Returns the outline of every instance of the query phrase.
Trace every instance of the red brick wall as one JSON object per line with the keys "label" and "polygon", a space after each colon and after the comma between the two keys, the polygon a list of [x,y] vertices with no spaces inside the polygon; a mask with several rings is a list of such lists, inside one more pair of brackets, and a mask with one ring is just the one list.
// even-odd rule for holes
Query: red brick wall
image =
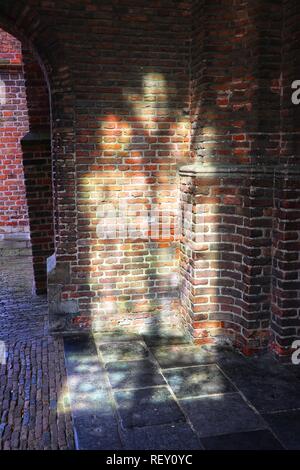
{"label": "red brick wall", "polygon": [[[76,144],[77,218],[78,257],[72,264],[72,289],[63,294],[66,299],[78,299],[79,310],[90,317],[96,328],[117,328],[123,325],[133,329],[150,328],[149,322],[157,320],[156,329],[164,322],[170,324],[178,309],[178,241],[175,237],[173,221],[170,236],[160,236],[148,237],[147,227],[137,239],[129,233],[106,240],[97,237],[96,227],[101,221],[101,215],[97,217],[97,209],[110,202],[117,209],[119,202],[127,202],[130,211],[142,210],[144,214],[156,203],[162,214],[170,211],[170,218],[174,220],[178,198],[178,168],[189,157],[189,28],[190,14],[188,2],[128,2],[122,5],[105,1],[97,6],[97,26],[93,27],[89,20],[89,13],[85,12],[86,21],[77,27],[74,46],[70,52],[75,78],[77,138]],[[82,41],[90,24],[91,33],[88,49],[82,48]],[[128,214],[124,222],[134,221]]]}
{"label": "red brick wall", "polygon": [[[50,22],[53,14],[58,18],[64,57],[58,79],[52,80],[53,100],[67,117],[63,119],[61,113],[53,116],[54,150],[58,154],[54,162],[57,247],[57,269],[49,278],[49,286],[60,286],[50,288],[50,308],[57,311],[52,315],[53,329],[75,329],[93,326],[99,329],[125,327],[130,330],[155,328],[159,328],[159,322],[171,324],[175,319],[179,304],[179,242],[174,233],[174,221],[179,191],[178,167],[189,159],[189,87],[190,17],[189,2],[170,2],[115,2],[107,1],[78,3],[69,10],[64,2],[59,2],[48,17]],[[148,237],[147,231],[137,238],[128,234],[116,236],[107,240],[96,233],[98,223],[109,225],[113,222],[101,220],[101,209],[109,202],[117,208],[119,202],[127,202],[133,211],[135,207],[149,212],[152,204],[160,205],[162,214],[171,211],[172,231],[168,237]],[[72,134],[72,119],[76,126],[76,135]],[[58,108],[53,104],[53,111],[58,114]]]}
{"label": "red brick wall", "polygon": [[22,156],[22,152],[20,140],[28,131],[29,126],[28,121],[24,75],[22,61],[21,43],[12,36],[0,29],[0,79],[5,86],[5,103],[3,97],[0,106],[0,233],[23,232],[29,232],[29,227],[28,212],[27,208]]}
{"label": "red brick wall", "polygon": [[192,107],[191,111],[192,129],[192,150],[198,161],[214,164],[237,164],[258,163],[270,164],[278,162],[280,121],[280,83],[282,11],[281,1],[241,0],[233,1],[221,0],[194,0],[193,5],[193,38],[191,67],[192,73]]}

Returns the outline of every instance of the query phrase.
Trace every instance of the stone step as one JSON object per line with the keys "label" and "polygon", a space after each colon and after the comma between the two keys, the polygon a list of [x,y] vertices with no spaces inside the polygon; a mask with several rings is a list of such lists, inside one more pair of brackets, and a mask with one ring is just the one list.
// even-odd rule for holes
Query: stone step
{"label": "stone step", "polygon": [[0,258],[3,257],[9,257],[32,256],[32,251],[30,246],[26,247],[12,248],[2,248],[0,245]]}

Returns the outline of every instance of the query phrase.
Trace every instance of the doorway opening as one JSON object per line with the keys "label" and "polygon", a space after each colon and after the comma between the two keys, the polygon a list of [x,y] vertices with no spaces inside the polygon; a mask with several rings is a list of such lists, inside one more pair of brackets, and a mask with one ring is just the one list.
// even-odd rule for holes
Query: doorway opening
{"label": "doorway opening", "polygon": [[46,302],[45,296],[47,289],[46,259],[53,253],[54,245],[51,146],[49,92],[43,72],[29,46],[0,28],[0,265],[1,281],[0,304],[2,316],[6,315],[8,309],[12,310],[12,305],[28,304],[30,297],[41,296],[40,302]]}

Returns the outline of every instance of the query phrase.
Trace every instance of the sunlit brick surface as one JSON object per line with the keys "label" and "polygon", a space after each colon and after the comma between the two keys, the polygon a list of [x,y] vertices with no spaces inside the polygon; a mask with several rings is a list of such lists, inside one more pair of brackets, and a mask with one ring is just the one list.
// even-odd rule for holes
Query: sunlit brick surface
{"label": "sunlit brick surface", "polygon": [[29,129],[24,76],[22,64],[22,57],[21,44],[17,39],[0,29],[0,69],[1,91],[5,94],[1,97],[0,112],[0,234],[4,233],[29,231],[28,209],[27,207],[23,165],[21,143],[21,139]]}
{"label": "sunlit brick surface", "polygon": [[[51,96],[51,162],[48,148],[37,146],[33,158],[26,159],[33,151],[24,151],[29,176],[33,179],[33,207],[40,201],[39,222],[31,232],[36,236],[35,266],[42,271],[45,289],[45,258],[55,252],[49,263],[48,288],[51,331],[56,332],[108,331],[147,332],[161,324],[171,327],[185,318],[192,336],[200,342],[223,336],[231,340],[247,354],[270,347],[281,356],[290,356],[292,339],[299,337],[299,289],[281,281],[287,278],[287,264],[299,251],[298,215],[286,207],[287,215],[277,208],[285,205],[286,190],[299,191],[296,175],[299,162],[299,106],[292,105],[291,82],[299,79],[299,32],[300,4],[298,0],[232,0],[140,1],[126,0],[80,1],[76,2],[31,0],[27,2],[2,0],[0,10],[0,25],[19,37],[30,38],[45,72]],[[225,164],[233,180],[189,183],[188,192],[196,205],[204,203],[211,217],[209,231],[216,234],[215,242],[210,241],[210,255],[220,257],[201,270],[201,261],[190,255],[175,228],[179,210],[180,169],[193,161],[199,165],[208,164],[215,169]],[[36,75],[26,75],[28,84],[28,104],[35,131],[46,115],[45,93],[40,86],[35,94]],[[159,207],[161,221],[168,212],[170,231],[168,235],[156,234],[149,233],[146,218],[154,204]],[[115,220],[101,211],[107,204],[116,209],[121,202],[127,203],[131,211],[120,211],[124,220],[117,223],[122,232],[113,236]],[[207,281],[209,289],[217,287],[216,296],[210,290],[194,296],[192,283],[199,277]],[[137,237],[123,229],[133,227],[138,219],[142,220],[142,231]],[[188,234],[193,238],[200,229],[197,223]],[[52,234],[52,202],[54,215],[55,243]],[[292,276],[298,281],[299,269],[295,267]],[[103,236],[103,226],[109,230],[109,238]],[[293,236],[293,247],[284,242]],[[283,257],[286,265],[277,269]],[[180,269],[180,249],[184,259]],[[34,100],[43,97],[38,107]]]}

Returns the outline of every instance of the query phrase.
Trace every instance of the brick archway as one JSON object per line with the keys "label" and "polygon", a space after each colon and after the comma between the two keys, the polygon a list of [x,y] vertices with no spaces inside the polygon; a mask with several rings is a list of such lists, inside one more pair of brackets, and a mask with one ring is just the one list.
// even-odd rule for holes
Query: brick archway
{"label": "brick archway", "polygon": [[[75,202],[74,174],[75,174],[74,162],[75,128],[73,122],[73,96],[71,74],[65,58],[64,48],[61,42],[53,33],[49,34],[47,22],[39,16],[37,12],[21,0],[17,0],[12,8],[11,2],[1,2],[0,9],[0,27],[20,41],[25,52],[27,65],[26,76],[28,99],[32,102],[38,72],[40,83],[49,94],[49,116],[48,125],[44,125],[36,119],[36,115],[30,116],[29,131],[22,139],[27,195],[30,199],[29,206],[36,283],[38,292],[45,292],[47,283],[47,258],[51,255],[56,260],[63,259],[62,263],[65,271],[69,271],[69,260],[64,260],[65,254],[75,250],[76,239],[69,243],[69,237],[66,231],[66,224],[72,227],[72,236],[75,230],[75,208],[71,210],[68,204],[71,198]],[[66,199],[66,187],[68,194],[70,199]],[[43,197],[47,204],[43,208]]]}
{"label": "brick archway", "polygon": [[35,278],[35,287],[38,294],[46,291],[46,259],[53,251],[53,214],[52,191],[51,151],[50,140],[50,115],[48,90],[43,73],[37,61],[26,43],[22,43],[13,36],[1,29],[0,34],[2,47],[1,52],[0,75],[2,86],[2,100],[0,112],[1,126],[0,134],[1,148],[1,236],[1,242],[3,255],[18,254],[23,255],[29,254],[32,249]]}

